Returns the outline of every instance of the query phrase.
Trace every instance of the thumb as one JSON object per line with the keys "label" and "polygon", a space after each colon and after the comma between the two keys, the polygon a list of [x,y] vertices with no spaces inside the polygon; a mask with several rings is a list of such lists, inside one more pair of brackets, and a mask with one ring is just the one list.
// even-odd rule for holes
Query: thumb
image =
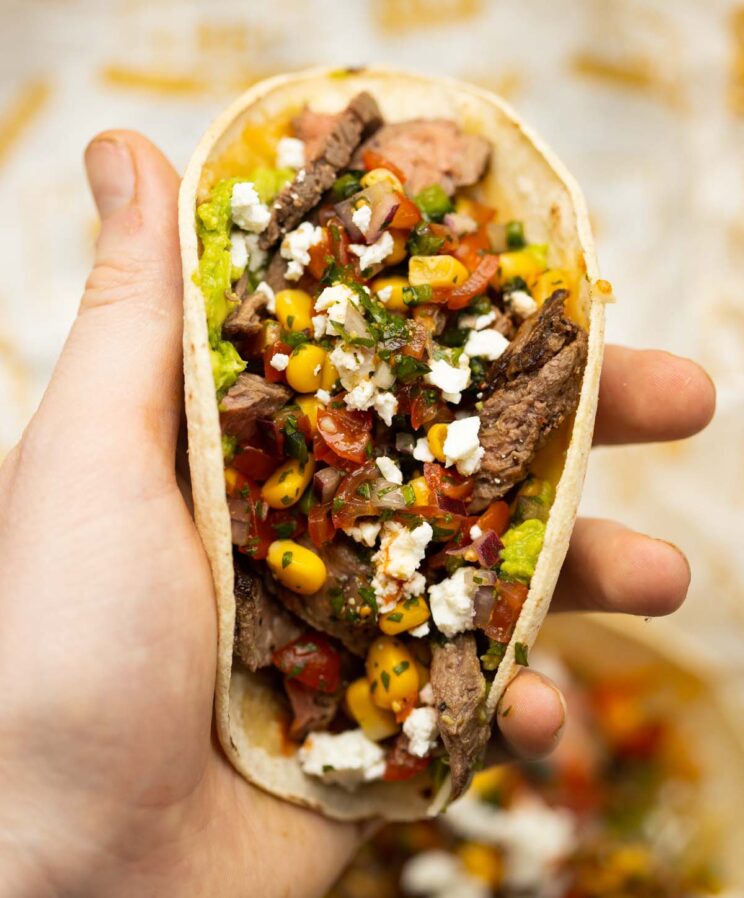
{"label": "thumb", "polygon": [[97,136],[86,149],[85,161],[89,182],[102,221],[95,260],[75,321],[32,429],[53,433],[56,448],[62,440],[74,442],[78,464],[83,443],[86,456],[105,453],[109,462],[123,457],[159,455],[172,468],[180,414],[181,378],[181,282],[177,219],[178,175],[164,156],[145,137],[129,131],[110,131]]}

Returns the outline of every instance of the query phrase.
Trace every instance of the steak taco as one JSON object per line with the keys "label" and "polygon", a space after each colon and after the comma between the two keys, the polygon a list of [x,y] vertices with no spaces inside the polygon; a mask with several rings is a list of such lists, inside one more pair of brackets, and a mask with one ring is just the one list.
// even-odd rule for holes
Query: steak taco
{"label": "steak taco", "polygon": [[498,98],[466,84],[378,69],[302,72],[256,84],[214,123],[190,162],[181,190],[179,211],[185,288],[185,380],[191,472],[196,518],[211,564],[220,612],[215,716],[222,745],[239,772],[265,790],[340,818],[412,818],[435,812],[465,789],[484,752],[499,698],[536,637],[565,555],[590,447],[601,363],[606,283],[599,282],[588,220],[579,191],[561,166]]}

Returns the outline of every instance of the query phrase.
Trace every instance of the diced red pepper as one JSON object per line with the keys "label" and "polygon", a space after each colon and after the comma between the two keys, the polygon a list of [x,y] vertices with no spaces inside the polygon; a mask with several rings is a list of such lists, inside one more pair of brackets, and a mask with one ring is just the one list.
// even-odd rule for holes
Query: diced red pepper
{"label": "diced red pepper", "polygon": [[436,463],[425,462],[424,467],[424,476],[429,487],[435,494],[441,494],[451,499],[464,500],[468,499],[472,493],[474,486],[474,480],[469,477],[464,477],[454,470],[448,470]]}
{"label": "diced red pepper", "polygon": [[402,184],[406,182],[406,177],[402,170],[383,156],[378,152],[371,149],[366,149],[363,154],[363,166],[368,171],[377,168],[384,168],[392,172]]}
{"label": "diced red pepper", "polygon": [[482,513],[475,523],[484,533],[489,530],[493,530],[500,537],[508,528],[510,516],[510,509],[508,504],[501,500],[496,500],[489,505],[485,512]]}
{"label": "diced red pepper", "polygon": [[515,626],[528,592],[528,587],[523,584],[498,580],[496,587],[496,598],[488,625],[483,630],[489,638],[502,643],[508,643],[513,633]]}
{"label": "diced red pepper", "polygon": [[262,449],[254,446],[243,446],[237,451],[230,465],[243,475],[256,481],[263,482],[272,474],[281,461],[280,457],[270,454]]}
{"label": "diced red pepper", "polygon": [[485,227],[481,227],[477,232],[463,236],[460,240],[460,244],[455,252],[455,256],[472,272],[476,269],[479,263],[483,257],[484,251],[490,251],[490,244]]}
{"label": "diced red pepper", "polygon": [[482,256],[475,271],[466,279],[462,285],[451,290],[447,302],[448,308],[452,310],[459,310],[465,308],[472,299],[485,293],[488,288],[490,280],[497,274],[499,267],[499,256],[492,254]]}
{"label": "diced red pepper", "polygon": [[324,636],[312,631],[309,631],[297,639],[274,652],[272,659],[275,666],[286,676],[297,681],[310,688],[327,693],[333,693],[339,689],[341,680],[341,659],[339,653]]}
{"label": "diced red pepper", "polygon": [[405,230],[410,230],[421,221],[422,217],[421,213],[417,205],[407,197],[400,193],[396,195],[399,197],[400,203],[390,223],[390,227]]}

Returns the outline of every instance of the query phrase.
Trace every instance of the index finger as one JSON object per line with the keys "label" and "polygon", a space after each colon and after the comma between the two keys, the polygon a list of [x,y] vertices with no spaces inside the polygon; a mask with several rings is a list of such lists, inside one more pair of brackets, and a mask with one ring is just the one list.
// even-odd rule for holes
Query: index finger
{"label": "index finger", "polygon": [[602,373],[594,439],[595,444],[639,443],[680,439],[695,434],[708,424],[715,412],[715,387],[707,372],[693,361],[659,350],[636,350],[610,345],[606,348]]}

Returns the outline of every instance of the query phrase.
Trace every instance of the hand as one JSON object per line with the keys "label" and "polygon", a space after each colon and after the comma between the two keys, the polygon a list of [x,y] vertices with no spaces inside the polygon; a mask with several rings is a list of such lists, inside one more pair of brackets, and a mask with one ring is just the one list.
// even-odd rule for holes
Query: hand
{"label": "hand", "polygon": [[[216,641],[215,609],[208,564],[175,477],[176,442],[181,416],[181,290],[176,216],[177,174],[159,152],[141,136],[127,132],[109,132],[96,139],[85,154],[89,177],[103,223],[95,261],[77,317],[40,408],[0,471],[0,857],[0,895],[25,896],[243,896],[320,896],[350,855],[363,827],[335,823],[266,795],[245,783],[227,764],[213,738],[211,721]],[[606,608],[647,615],[668,613],[682,603],[690,571],[679,549],[606,522],[579,522],[556,597],[556,608]],[[715,390],[697,365],[668,355],[610,348],[607,355],[596,436],[602,443],[677,438],[699,430],[712,416]],[[536,673],[524,670],[507,689],[510,716],[499,720],[503,742],[515,753],[538,755],[555,745],[565,716],[558,690]]]}

